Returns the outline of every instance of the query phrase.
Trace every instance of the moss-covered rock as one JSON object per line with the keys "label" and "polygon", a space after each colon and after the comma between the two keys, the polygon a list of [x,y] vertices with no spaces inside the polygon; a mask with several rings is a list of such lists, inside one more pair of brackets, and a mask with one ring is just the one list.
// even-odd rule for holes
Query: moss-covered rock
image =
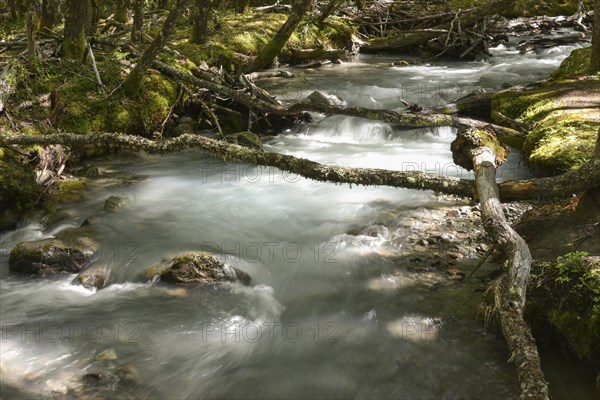
{"label": "moss-covered rock", "polygon": [[92,266],[79,274],[71,283],[75,285],[80,285],[88,289],[101,289],[105,287],[107,283],[109,275],[109,269],[105,266]]}
{"label": "moss-covered rock", "polygon": [[492,115],[496,122],[501,124],[502,120],[497,118],[498,113],[522,123],[534,127],[524,141],[520,142],[523,154],[531,164],[549,172],[562,172],[579,167],[592,156],[600,120],[600,76],[590,76],[579,78],[566,78],[554,79],[536,89],[525,91],[505,91],[495,94],[492,99]]}
{"label": "moss-covered rock", "polygon": [[63,230],[54,238],[45,239],[19,243],[12,251],[9,258],[9,268],[10,272],[33,274],[51,274],[63,272],[73,273],[80,272],[91,264],[100,249],[98,241],[94,238],[96,231],[92,228],[72,228]]}
{"label": "moss-covered rock", "polygon": [[111,196],[106,199],[104,207],[104,210],[108,212],[114,212],[121,208],[125,206],[129,203],[129,199],[125,197],[121,196]]}
{"label": "moss-covered rock", "polygon": [[188,253],[149,268],[145,270],[144,274],[147,278],[154,279],[158,277],[161,281],[176,284],[197,284],[202,283],[233,282],[238,280],[246,285],[250,283],[250,278],[248,274],[240,270],[231,267],[223,262],[215,256],[205,253]]}
{"label": "moss-covered rock", "polygon": [[243,131],[245,132],[240,132],[227,135],[226,138],[228,142],[256,149],[262,149],[262,142],[259,136],[254,133],[247,131]]}

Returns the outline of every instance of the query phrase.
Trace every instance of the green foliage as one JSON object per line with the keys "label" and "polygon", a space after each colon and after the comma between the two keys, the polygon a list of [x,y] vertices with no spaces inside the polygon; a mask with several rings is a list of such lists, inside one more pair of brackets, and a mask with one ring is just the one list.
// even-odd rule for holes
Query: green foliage
{"label": "green foliage", "polygon": [[600,353],[600,259],[596,257],[588,257],[587,252],[572,252],[557,258],[555,262],[536,265],[532,278],[533,284],[529,298],[534,313],[533,318],[539,318],[540,314],[544,315],[550,323],[567,341],[570,348],[582,359],[588,359]]}

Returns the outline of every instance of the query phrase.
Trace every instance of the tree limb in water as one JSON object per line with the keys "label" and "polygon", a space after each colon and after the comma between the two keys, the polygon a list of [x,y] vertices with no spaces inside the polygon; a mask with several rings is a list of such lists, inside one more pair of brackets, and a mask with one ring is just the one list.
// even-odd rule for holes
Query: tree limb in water
{"label": "tree limb in water", "polygon": [[474,166],[476,187],[481,206],[481,216],[485,230],[500,247],[507,258],[508,267],[500,279],[499,310],[500,323],[502,331],[511,353],[511,358],[515,363],[521,388],[521,399],[534,399],[545,400],[549,398],[548,388],[541,367],[540,360],[535,341],[523,317],[523,311],[526,299],[526,289],[529,277],[532,259],[528,246],[524,239],[510,226],[505,217],[501,206],[498,187],[496,183],[496,168],[494,152],[490,147],[479,147],[472,151],[472,162]]}
{"label": "tree limb in water", "polygon": [[[85,135],[62,134],[31,136],[0,136],[0,146],[7,147],[11,145],[51,145],[49,144],[103,146],[114,149],[127,149],[161,154],[183,150],[189,148],[195,148],[222,159],[236,161],[263,166],[270,166],[317,181],[363,185],[385,186],[423,190],[432,190],[440,193],[464,197],[476,198],[475,182],[471,180],[414,171],[394,171],[382,169],[356,168],[326,165],[292,156],[254,150],[244,147],[196,135],[183,135],[177,138],[160,141],[154,141],[136,136],[108,133]],[[501,201],[562,197],[600,187],[600,159],[593,159],[577,170],[570,171],[560,176],[505,182],[498,184]]]}

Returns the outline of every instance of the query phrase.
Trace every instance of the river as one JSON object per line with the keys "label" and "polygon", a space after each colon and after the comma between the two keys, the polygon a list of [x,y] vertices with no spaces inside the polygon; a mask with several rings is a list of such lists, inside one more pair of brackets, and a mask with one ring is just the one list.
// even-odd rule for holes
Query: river
{"label": "river", "polygon": [[[164,157],[143,155],[100,159],[94,165],[136,179],[128,185],[98,185],[82,191],[82,200],[62,205],[53,218],[30,222],[0,237],[0,299],[2,379],[11,389],[6,396],[41,397],[73,387],[83,374],[126,366],[140,381],[132,385],[102,384],[91,392],[114,398],[446,398],[518,398],[519,386],[502,337],[484,332],[475,319],[479,299],[477,280],[437,290],[417,279],[392,256],[402,250],[407,223],[420,224],[414,215],[468,205],[455,199],[436,196],[431,192],[317,183],[273,169],[226,163],[193,151]],[[546,78],[575,47],[565,46],[525,55],[504,46],[492,50],[496,56],[488,62],[433,62],[425,65],[389,66],[400,58],[363,56],[357,62],[295,71],[295,79],[270,79],[265,85],[282,99],[303,98],[314,90],[335,94],[350,105],[403,110],[399,98],[429,107],[443,105],[475,89],[487,90]],[[407,170],[412,169],[468,177],[468,172],[453,164],[449,146],[456,132],[450,128],[400,130],[383,123],[355,118],[314,114],[313,122],[279,134],[264,146],[268,150],[341,165]],[[17,242],[52,236],[66,227],[78,226],[89,216],[99,216],[105,229],[99,261],[110,268],[110,287],[97,291],[71,285],[72,276],[49,279],[33,279],[8,273],[8,253]],[[139,280],[140,272],[164,258],[199,249],[213,252],[252,275],[252,285],[226,284],[213,287],[174,288]],[[586,396],[580,373],[553,357],[548,367],[555,398]],[[530,173],[515,151],[498,176],[502,180],[529,177]],[[114,214],[102,212],[104,202],[110,194],[129,197],[131,203]],[[397,221],[381,229],[381,218],[391,212]],[[377,234],[358,234],[371,226]]]}

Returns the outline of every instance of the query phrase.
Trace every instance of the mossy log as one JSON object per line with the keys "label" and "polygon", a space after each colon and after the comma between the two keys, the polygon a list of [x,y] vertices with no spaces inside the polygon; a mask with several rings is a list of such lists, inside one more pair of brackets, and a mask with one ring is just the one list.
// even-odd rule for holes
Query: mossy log
{"label": "mossy log", "polygon": [[[278,168],[317,181],[366,185],[397,187],[424,190],[431,190],[441,193],[463,197],[477,198],[474,181],[471,180],[413,171],[406,172],[381,169],[355,168],[326,165],[292,156],[254,150],[244,147],[196,135],[187,134],[168,140],[154,141],[136,136],[108,133],[103,134],[83,135],[65,134],[30,136],[21,135],[0,137],[0,146],[5,147],[12,145],[43,145],[60,144],[69,146],[74,145],[94,145],[114,149],[145,151],[149,153],[166,153],[195,148],[222,159]],[[499,184],[499,192],[501,201],[564,197],[600,187],[600,159],[593,159],[580,168],[555,177],[537,178],[526,180],[504,182]]]}

